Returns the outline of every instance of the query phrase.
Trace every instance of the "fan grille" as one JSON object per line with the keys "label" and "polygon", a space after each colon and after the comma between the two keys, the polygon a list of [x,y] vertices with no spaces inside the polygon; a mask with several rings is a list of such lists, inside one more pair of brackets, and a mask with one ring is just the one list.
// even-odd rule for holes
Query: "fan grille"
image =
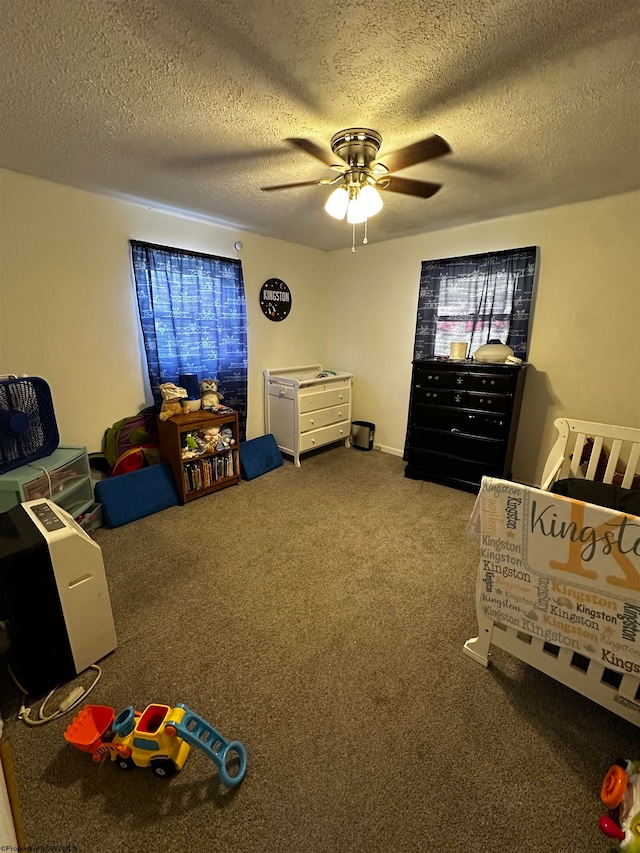
{"label": "fan grille", "polygon": [[[59,437],[50,389],[45,381],[37,377],[0,380],[0,474],[51,454],[58,447]],[[27,429],[16,434],[11,430],[10,417],[17,412],[23,414],[27,420]]]}

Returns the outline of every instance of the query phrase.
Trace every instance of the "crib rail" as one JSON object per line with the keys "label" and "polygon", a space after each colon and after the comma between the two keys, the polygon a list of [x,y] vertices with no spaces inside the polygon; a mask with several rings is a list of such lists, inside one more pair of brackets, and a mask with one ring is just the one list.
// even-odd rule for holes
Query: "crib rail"
{"label": "crib rail", "polygon": [[640,429],[563,418],[559,418],[553,423],[559,434],[546,462],[542,477],[541,489],[549,490],[557,479],[581,476],[590,480],[600,480],[606,483],[616,483],[624,488],[631,489],[640,471]]}
{"label": "crib rail", "polygon": [[[621,663],[616,663],[617,669],[610,669],[605,662],[584,656],[570,647],[561,647],[545,642],[543,638],[519,630],[489,617],[478,607],[478,636],[470,639],[464,644],[464,653],[483,666],[488,667],[491,647],[500,648],[592,700],[635,725],[640,727],[640,676],[624,671]],[[640,488],[640,429],[561,418],[554,421],[558,436],[544,467],[541,489],[548,491],[559,478],[578,477],[610,483],[629,489]]]}
{"label": "crib rail", "polygon": [[463,648],[465,654],[485,667],[490,664],[492,647],[502,649],[518,659],[560,682],[635,725],[640,727],[640,677],[606,667],[600,662],[586,657],[568,648],[560,647],[528,634],[484,617],[478,614],[479,635],[466,641]]}

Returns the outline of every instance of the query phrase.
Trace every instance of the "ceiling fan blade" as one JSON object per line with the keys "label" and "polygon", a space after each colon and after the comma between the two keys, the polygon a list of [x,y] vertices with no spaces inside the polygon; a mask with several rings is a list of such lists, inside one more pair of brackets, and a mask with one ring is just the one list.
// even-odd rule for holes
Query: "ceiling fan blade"
{"label": "ceiling fan blade", "polygon": [[329,167],[337,165],[347,165],[345,161],[340,157],[338,157],[332,152],[323,148],[311,140],[304,138],[287,138],[285,141],[297,147],[324,163]]}
{"label": "ceiling fan blade", "polygon": [[299,187],[318,185],[322,183],[322,181],[316,180],[301,182],[279,185],[259,187],[264,191],[269,191],[285,189]]}
{"label": "ceiling fan blade", "polygon": [[402,178],[391,175],[384,179],[384,183],[378,185],[379,189],[424,198],[431,198],[442,186],[441,184],[426,182],[415,180]]}
{"label": "ceiling fan blade", "polygon": [[384,155],[375,161],[373,165],[380,164],[386,167],[389,172],[395,172],[416,164],[442,156],[452,151],[449,144],[437,134],[391,153]]}

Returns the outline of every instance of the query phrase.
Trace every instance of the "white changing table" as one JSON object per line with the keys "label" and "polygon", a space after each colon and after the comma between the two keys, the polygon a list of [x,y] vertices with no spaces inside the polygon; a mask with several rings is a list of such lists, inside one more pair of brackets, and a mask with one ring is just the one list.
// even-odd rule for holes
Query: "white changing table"
{"label": "white changing table", "polygon": [[318,377],[324,371],[321,364],[303,366],[264,370],[265,433],[274,435],[279,448],[282,452],[293,456],[296,467],[300,467],[300,454],[328,444],[343,440],[348,447],[350,440],[352,373],[338,372],[333,375]]}

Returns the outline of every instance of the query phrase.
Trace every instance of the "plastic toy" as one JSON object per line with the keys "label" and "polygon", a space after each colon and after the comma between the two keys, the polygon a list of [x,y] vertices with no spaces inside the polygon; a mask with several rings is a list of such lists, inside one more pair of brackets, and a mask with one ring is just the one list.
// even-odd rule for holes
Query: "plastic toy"
{"label": "plastic toy", "polygon": [[599,822],[600,828],[604,835],[619,842],[619,849],[628,853],[640,853],[640,761],[620,761],[611,767],[604,778],[601,790],[601,800],[609,810],[609,814],[600,818]]}
{"label": "plastic toy", "polygon": [[[83,752],[91,754],[93,761],[98,763],[108,756],[123,770],[130,770],[136,767],[150,768],[158,777],[168,777],[181,770],[189,754],[191,746],[199,747],[216,765],[220,779],[227,788],[237,785],[244,777],[247,761],[245,748],[240,741],[228,741],[208,723],[181,702],[173,708],[167,705],[149,704],[142,714],[129,706],[116,717],[113,707],[89,704],[83,708],[64,732],[64,738]],[[239,767],[233,774],[228,768],[235,755],[239,760]]]}

